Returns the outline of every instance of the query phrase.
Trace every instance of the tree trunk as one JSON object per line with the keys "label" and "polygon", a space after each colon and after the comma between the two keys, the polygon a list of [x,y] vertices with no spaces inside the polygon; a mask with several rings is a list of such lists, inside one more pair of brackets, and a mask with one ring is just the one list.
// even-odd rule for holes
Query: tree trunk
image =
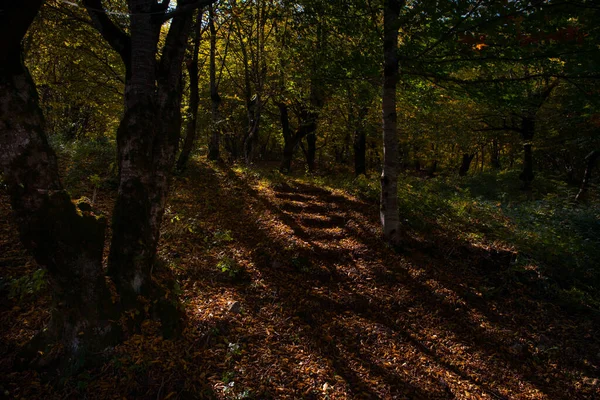
{"label": "tree trunk", "polygon": [[383,121],[383,140],[384,152],[383,169],[381,177],[381,191],[380,216],[385,239],[390,242],[395,241],[399,232],[400,224],[399,215],[397,186],[399,153],[397,131],[396,93],[398,77],[398,69],[399,65],[397,49],[399,22],[399,13],[404,1],[396,0],[384,0],[384,37],[383,41],[384,63],[384,75],[382,105]]}
{"label": "tree trunk", "polygon": [[[87,354],[103,349],[105,345],[114,341],[118,331],[110,321],[118,317],[105,282],[102,266],[102,257],[105,229],[105,220],[94,215],[89,204],[83,202],[76,206],[62,186],[59,177],[56,156],[48,144],[44,129],[44,121],[34,83],[22,60],[19,37],[5,37],[5,42],[0,47],[0,165],[19,227],[20,237],[25,246],[34,256],[38,264],[46,269],[53,294],[53,311],[47,339],[58,339],[63,346],[63,366],[73,367]],[[42,3],[29,1],[26,5],[20,4],[13,9],[7,8],[0,17],[0,25],[7,28],[6,21],[12,21],[11,29],[24,33]],[[18,23],[25,23],[24,29]]]}
{"label": "tree trunk", "polygon": [[[144,310],[145,303],[139,297],[163,299],[161,291],[152,281],[151,277],[169,185],[170,175],[175,159],[181,124],[181,72],[183,57],[192,20],[192,13],[182,13],[172,19],[160,60],[157,66],[156,55],[161,22],[157,23],[152,12],[154,2],[150,1],[130,6],[131,18],[130,28],[131,36],[131,76],[125,86],[125,112],[117,133],[120,182],[113,217],[113,233],[107,271],[114,281],[120,296],[121,302],[126,309]],[[168,328],[163,321],[163,329]]]}
{"label": "tree trunk", "polygon": [[289,123],[289,114],[287,105],[284,103],[277,103],[280,111],[280,119],[282,127],[282,133],[284,140],[283,157],[280,166],[280,171],[284,173],[289,173],[291,170],[291,164],[295,148],[297,146],[297,142],[292,134]]}
{"label": "tree trunk", "polygon": [[594,150],[586,156],[585,160],[587,161],[586,168],[582,182],[581,187],[575,199],[577,201],[581,201],[585,199],[591,177],[592,169],[594,168],[596,161],[600,156],[600,151]]}
{"label": "tree trunk", "polygon": [[214,10],[212,4],[209,8],[209,28],[211,37],[210,38],[210,82],[211,112],[211,134],[209,144],[208,160],[216,161],[220,159],[220,136],[219,123],[220,119],[219,110],[221,98],[218,92],[218,87],[216,77],[216,30],[214,20]]}
{"label": "tree trunk", "polygon": [[[186,168],[189,158],[195,143],[197,127],[197,118],[199,102],[198,73],[198,61],[203,10],[198,11],[194,35],[194,45],[192,58],[187,65],[187,68],[190,81],[189,107],[186,131],[186,135],[182,149],[177,162],[177,170],[182,171]],[[212,37],[211,39],[211,47],[212,45]]]}
{"label": "tree trunk", "polygon": [[261,114],[261,101],[258,95],[253,97],[248,105],[249,128],[244,142],[244,155],[246,164],[250,165],[253,161],[255,157],[255,153],[258,146],[259,129]]}
{"label": "tree trunk", "polygon": [[462,162],[460,167],[459,170],[459,176],[466,176],[470,168],[471,163],[475,156],[475,154],[472,154],[464,153],[462,158]]}
{"label": "tree trunk", "polygon": [[306,136],[307,144],[307,151],[306,155],[308,170],[309,173],[313,173],[315,170],[316,145],[316,136],[314,131]]}
{"label": "tree trunk", "polygon": [[492,167],[494,170],[498,170],[501,168],[500,159],[500,150],[499,146],[498,141],[497,139],[493,139],[492,142],[492,147],[490,159],[490,163]]}
{"label": "tree trunk", "polygon": [[523,184],[523,188],[528,191],[531,187],[531,183],[534,179],[533,164],[533,157],[532,144],[531,142],[534,136],[535,130],[535,116],[522,116],[521,135],[524,142],[523,148],[524,150],[523,169],[519,177]]}
{"label": "tree trunk", "polygon": [[361,107],[359,113],[359,117],[354,128],[354,138],[353,142],[354,156],[354,172],[357,177],[362,174],[366,176],[366,136],[364,120],[368,112],[367,107]]}
{"label": "tree trunk", "polygon": [[436,172],[437,172],[438,162],[437,160],[433,160],[427,171],[427,175],[430,177],[434,177]]}

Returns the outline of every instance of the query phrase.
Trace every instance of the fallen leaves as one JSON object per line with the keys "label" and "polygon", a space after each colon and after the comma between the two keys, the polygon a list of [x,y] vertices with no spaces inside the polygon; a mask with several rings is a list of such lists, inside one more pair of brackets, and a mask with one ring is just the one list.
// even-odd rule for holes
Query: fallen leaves
{"label": "fallen leaves", "polygon": [[[141,333],[133,335],[112,351],[105,364],[72,378],[62,388],[46,385],[31,371],[7,371],[1,385],[11,396],[31,398],[164,398],[391,399],[397,398],[524,399],[589,398],[598,392],[600,338],[591,321],[583,316],[565,314],[554,304],[533,297],[525,291],[503,283],[500,264],[480,263],[493,249],[474,244],[466,252],[431,235],[425,241],[419,232],[407,236],[409,251],[398,255],[379,241],[377,205],[366,203],[341,191],[322,188],[288,177],[285,184],[269,183],[263,176],[198,162],[191,165],[186,177],[176,179],[165,221],[159,255],[176,276],[187,323],[183,334],[177,340],[164,340],[156,323],[146,322]],[[8,303],[1,309],[2,341],[12,347],[1,347],[4,359],[43,326],[49,314],[48,296],[20,304]],[[3,239],[1,249],[11,253],[11,267],[2,271],[3,276],[18,276],[26,258],[16,242]],[[240,271],[234,277],[216,266],[225,259]],[[505,289],[502,297],[489,297],[489,287]],[[0,213],[8,215],[7,199],[2,199]],[[5,221],[0,229],[8,233],[12,226]]]}

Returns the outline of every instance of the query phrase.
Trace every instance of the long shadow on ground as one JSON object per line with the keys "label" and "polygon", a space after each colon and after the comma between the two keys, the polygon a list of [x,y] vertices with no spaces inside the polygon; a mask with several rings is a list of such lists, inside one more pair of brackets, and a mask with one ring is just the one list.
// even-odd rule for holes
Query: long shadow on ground
{"label": "long shadow on ground", "polygon": [[[224,349],[221,355],[235,371],[237,385],[249,389],[259,398],[299,397],[380,398],[451,398],[467,394],[482,398],[584,398],[593,394],[598,364],[598,340],[593,321],[577,315],[569,315],[552,303],[530,295],[522,283],[502,282],[511,256],[457,242],[454,253],[435,249],[435,243],[421,247],[415,239],[400,256],[384,246],[377,233],[377,208],[340,193],[292,181],[264,187],[232,170],[199,164],[188,175],[190,182],[201,182],[208,190],[198,191],[188,182],[178,187],[179,197],[191,200],[181,204],[205,222],[208,230],[227,229],[235,240],[227,250],[244,266],[244,280],[224,279],[216,268],[206,264],[193,279],[202,279],[211,292],[222,287],[226,295],[240,303],[244,311],[241,316],[234,316],[227,340],[244,348],[240,355],[232,358]],[[485,297],[481,288],[493,285],[504,288],[492,298]],[[211,203],[209,214],[193,206]]]}

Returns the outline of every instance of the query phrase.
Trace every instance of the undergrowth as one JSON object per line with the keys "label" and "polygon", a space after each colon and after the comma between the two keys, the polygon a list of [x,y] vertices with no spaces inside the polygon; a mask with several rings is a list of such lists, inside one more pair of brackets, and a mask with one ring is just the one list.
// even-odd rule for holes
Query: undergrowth
{"label": "undergrowth", "polygon": [[93,189],[111,189],[116,188],[117,180],[116,147],[114,142],[104,137],[94,139],[71,141],[65,139],[59,135],[49,136],[49,141],[58,156],[61,176],[64,185],[77,196],[81,195],[80,191],[93,191]]}

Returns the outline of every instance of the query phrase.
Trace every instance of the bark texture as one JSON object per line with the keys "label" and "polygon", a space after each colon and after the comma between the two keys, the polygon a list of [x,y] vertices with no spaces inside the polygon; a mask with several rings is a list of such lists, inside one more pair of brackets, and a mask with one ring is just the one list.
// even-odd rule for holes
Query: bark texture
{"label": "bark texture", "polygon": [[[57,340],[62,344],[64,366],[80,359],[90,352],[102,349],[109,342],[113,341],[117,331],[110,322],[117,314],[106,285],[102,268],[102,255],[106,221],[93,213],[90,205],[83,202],[75,204],[62,186],[59,178],[56,156],[48,144],[44,129],[44,121],[34,83],[22,60],[20,44],[20,38],[15,36],[13,42],[5,41],[0,48],[2,61],[0,70],[0,167],[10,195],[12,205],[19,227],[20,237],[25,246],[34,256],[38,264],[46,269],[52,291],[54,308],[46,339]],[[26,2],[32,4],[20,5],[20,9],[7,9],[0,19],[3,27],[5,20],[20,21],[25,25],[15,27],[24,34],[42,2]]]}
{"label": "bark texture", "polygon": [[[157,60],[159,36],[162,24],[168,19],[166,2],[159,4],[151,0],[129,0],[128,4],[130,16],[129,34],[125,34],[99,11],[97,0],[84,0],[95,25],[112,47],[118,52],[123,42],[128,43],[129,56],[122,57],[128,71],[125,87],[125,112],[117,132],[118,155],[120,180],[117,198],[113,214],[113,232],[108,263],[108,273],[115,283],[123,308],[143,310],[146,303],[139,297],[161,299],[163,293],[152,280],[151,274],[153,270],[161,223],[169,188],[170,175],[175,162],[181,126],[181,77],[183,58],[193,19],[193,12],[178,12],[179,7],[186,8],[191,4],[182,0],[174,12],[159,60]],[[208,4],[210,0],[193,3],[198,7]]]}

